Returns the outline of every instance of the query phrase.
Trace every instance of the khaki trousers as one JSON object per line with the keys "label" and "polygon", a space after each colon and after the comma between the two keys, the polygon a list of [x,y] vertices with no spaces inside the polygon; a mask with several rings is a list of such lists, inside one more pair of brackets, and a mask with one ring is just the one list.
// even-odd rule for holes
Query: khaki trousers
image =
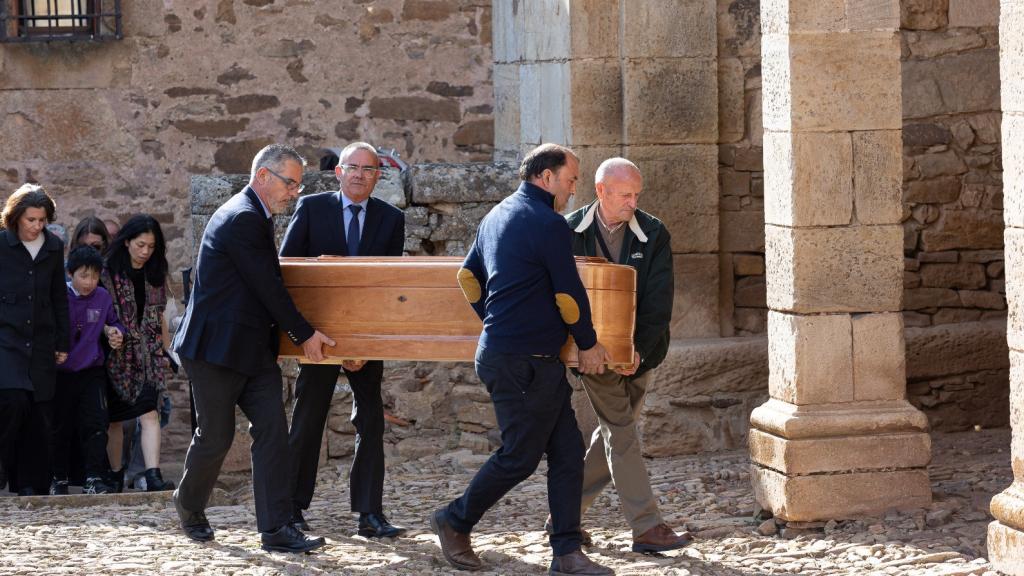
{"label": "khaki trousers", "polygon": [[618,493],[621,509],[636,538],[663,521],[653,494],[643,457],[636,423],[642,407],[647,386],[653,376],[650,370],[636,378],[624,377],[610,371],[600,375],[581,375],[582,383],[598,418],[599,426],[594,431],[585,458],[581,511],[585,513],[607,484],[612,481]]}

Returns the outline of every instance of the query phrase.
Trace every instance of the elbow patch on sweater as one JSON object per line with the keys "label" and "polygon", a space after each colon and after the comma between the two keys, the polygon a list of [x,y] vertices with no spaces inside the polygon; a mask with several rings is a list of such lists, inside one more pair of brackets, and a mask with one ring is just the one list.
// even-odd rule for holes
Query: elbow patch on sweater
{"label": "elbow patch on sweater", "polygon": [[473,304],[479,301],[481,296],[481,287],[479,282],[473,273],[468,268],[460,268],[457,274],[457,278],[461,289],[465,297],[469,303]]}
{"label": "elbow patch on sweater", "polygon": [[556,304],[559,310],[562,320],[568,325],[573,325],[579,320],[580,314],[579,306],[575,299],[570,295],[565,293],[556,293],[555,298]]}

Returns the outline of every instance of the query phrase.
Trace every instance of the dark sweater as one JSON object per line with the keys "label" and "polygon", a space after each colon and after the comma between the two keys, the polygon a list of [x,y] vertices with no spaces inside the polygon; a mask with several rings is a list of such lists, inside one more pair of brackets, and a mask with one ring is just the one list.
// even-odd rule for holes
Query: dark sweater
{"label": "dark sweater", "polygon": [[564,218],[554,211],[552,194],[524,181],[517,191],[493,208],[480,223],[476,239],[463,264],[464,271],[460,271],[459,280],[465,294],[484,324],[479,346],[499,353],[558,355],[570,331],[581,351],[593,347],[597,340],[592,324],[589,301],[577,270],[571,249],[572,233]]}

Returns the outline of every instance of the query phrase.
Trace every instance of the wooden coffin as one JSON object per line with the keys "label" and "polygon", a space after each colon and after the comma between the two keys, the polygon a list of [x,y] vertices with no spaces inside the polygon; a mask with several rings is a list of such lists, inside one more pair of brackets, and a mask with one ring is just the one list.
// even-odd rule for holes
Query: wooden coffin
{"label": "wooden coffin", "polygon": [[[281,258],[283,278],[286,286],[301,313],[315,327],[336,341],[336,347],[327,352],[333,355],[323,363],[339,363],[344,359],[412,360],[421,361],[473,361],[482,324],[463,295],[456,278],[463,259],[454,257],[320,257],[316,258]],[[602,258],[577,258],[577,267],[590,298],[593,320],[599,339],[612,355],[612,367],[632,364],[636,281],[635,270],[627,266],[610,264]],[[306,362],[301,349],[282,334],[280,355]],[[576,365],[577,351],[571,336],[561,350],[561,358],[569,365]]]}

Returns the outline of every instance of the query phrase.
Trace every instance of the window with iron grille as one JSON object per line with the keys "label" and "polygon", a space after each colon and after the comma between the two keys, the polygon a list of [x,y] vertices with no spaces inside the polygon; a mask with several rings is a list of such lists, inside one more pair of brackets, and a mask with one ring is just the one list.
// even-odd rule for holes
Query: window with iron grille
{"label": "window with iron grille", "polygon": [[27,42],[93,40],[110,40],[122,38],[121,0],[0,0],[0,42]]}

